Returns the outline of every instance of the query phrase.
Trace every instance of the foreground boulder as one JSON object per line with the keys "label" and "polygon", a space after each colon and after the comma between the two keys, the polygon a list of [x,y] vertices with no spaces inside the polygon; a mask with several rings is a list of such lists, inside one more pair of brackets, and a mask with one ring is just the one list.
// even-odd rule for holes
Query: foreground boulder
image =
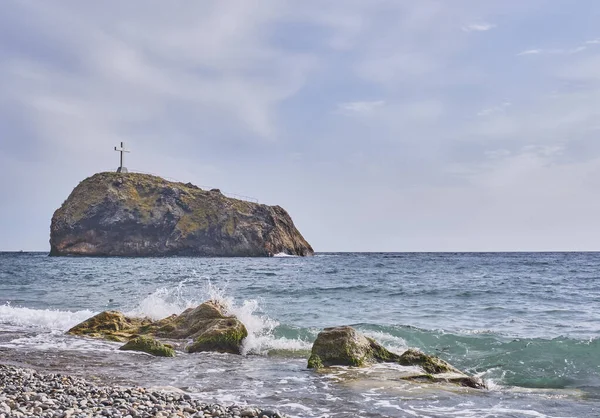
{"label": "foreground boulder", "polygon": [[96,338],[106,339],[112,341],[123,342],[127,341],[136,335],[140,329],[153,323],[149,318],[135,318],[125,317],[125,315],[117,311],[104,311],[86,320],[67,331],[68,334]]}
{"label": "foreground boulder", "polygon": [[313,345],[310,357],[308,361],[308,368],[317,369],[336,365],[360,367],[371,365],[375,363],[397,363],[404,366],[415,366],[422,370],[422,373],[411,373],[401,377],[407,380],[414,380],[452,383],[474,388],[485,388],[483,382],[476,378],[465,374],[443,360],[423,353],[417,350],[410,349],[399,355],[391,352],[379,344],[373,339],[362,335],[353,328],[348,326],[326,328],[319,333]]}
{"label": "foreground boulder", "polygon": [[379,362],[397,361],[400,356],[390,352],[376,343],[375,341],[366,337],[358,332],[354,328],[347,326],[326,328],[317,335],[318,336],[313,345],[311,355],[308,362],[308,368],[317,368],[337,365],[361,367],[367,365]]}
{"label": "foreground boulder", "polygon": [[235,316],[227,315],[225,306],[212,300],[192,309],[188,309],[180,315],[173,318],[167,318],[166,324],[161,326],[155,331],[155,335],[171,339],[192,339],[193,343],[185,348],[189,352],[213,351],[240,354],[243,340],[248,334],[246,327]]}
{"label": "foreground boulder", "polygon": [[[117,311],[107,311],[96,315],[70,329],[67,333],[73,335],[85,336],[123,342],[128,341],[132,343],[127,347],[152,347],[147,350],[155,350],[155,344],[148,339],[139,340],[139,337],[151,337],[168,341],[179,340],[183,342],[192,340],[192,343],[184,347],[185,351],[192,352],[213,351],[240,354],[243,341],[248,335],[247,329],[236,317],[228,314],[225,306],[215,301],[208,301],[195,308],[189,308],[179,315],[172,315],[158,321],[153,321],[148,318],[130,318]],[[144,349],[140,349],[146,352],[153,353]]]}
{"label": "foreground boulder", "polygon": [[75,255],[88,256],[266,256],[282,253],[301,256],[312,255],[314,251],[297,229],[288,213],[279,206],[270,206],[227,197],[217,190],[205,191],[191,184],[171,182],[156,176],[134,173],[105,173],[97,174],[81,182],[52,217],[50,236],[51,256]]}
{"label": "foreground boulder", "polygon": [[170,357],[175,357],[175,350],[171,346],[164,344],[157,340],[151,337],[145,336],[140,336],[129,341],[124,345],[119,348],[119,350],[130,351],[138,351],[147,353],[155,356]]}

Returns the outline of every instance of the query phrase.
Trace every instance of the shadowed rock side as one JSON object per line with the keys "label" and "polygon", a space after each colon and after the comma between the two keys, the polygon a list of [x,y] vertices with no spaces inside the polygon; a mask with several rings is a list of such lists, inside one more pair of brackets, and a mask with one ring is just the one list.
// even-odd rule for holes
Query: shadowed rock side
{"label": "shadowed rock side", "polygon": [[373,339],[364,336],[351,327],[347,326],[326,328],[317,336],[313,345],[311,355],[308,361],[308,368],[318,369],[331,366],[348,366],[361,367],[383,362],[396,363],[405,366],[415,366],[423,372],[409,372],[399,377],[406,380],[426,381],[451,383],[474,388],[486,388],[481,380],[467,375],[443,360],[423,353],[417,350],[409,349],[401,355],[393,353],[383,347]]}
{"label": "shadowed rock side", "polygon": [[[171,342],[179,340],[186,351],[191,352],[207,351],[240,354],[243,340],[248,334],[246,328],[235,316],[227,315],[225,307],[216,301],[208,301],[195,308],[189,308],[179,315],[172,315],[158,321],[153,321],[148,318],[130,318],[117,311],[105,311],[71,328],[67,333],[72,335],[85,336],[106,339],[112,341],[129,342],[120,349],[142,351],[156,355],[164,355],[165,349],[161,347],[161,339]],[[191,340],[190,344],[184,344]]]}
{"label": "shadowed rock side", "polygon": [[108,256],[266,256],[282,253],[301,256],[312,255],[314,251],[296,228],[291,218],[285,210],[278,206],[270,206],[226,197],[217,190],[205,191],[191,184],[170,182],[159,177],[135,173],[107,173],[97,174],[81,182],[53,215],[50,235],[51,255]]}

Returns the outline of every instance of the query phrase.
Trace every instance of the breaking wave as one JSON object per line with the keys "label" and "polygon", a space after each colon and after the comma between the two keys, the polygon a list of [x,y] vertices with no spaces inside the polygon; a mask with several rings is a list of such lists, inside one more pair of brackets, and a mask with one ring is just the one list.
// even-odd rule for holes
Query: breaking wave
{"label": "breaking wave", "polygon": [[[511,386],[530,388],[568,388],[587,387],[600,388],[600,338],[582,339],[559,337],[553,339],[533,338],[516,338],[496,333],[490,330],[467,330],[457,333],[451,333],[440,330],[426,330],[408,326],[367,324],[353,324],[363,333],[375,339],[392,351],[401,352],[410,347],[415,347],[429,353],[435,354],[469,373],[480,376],[492,385]],[[224,304],[230,313],[236,315],[245,325],[249,334],[243,344],[243,355],[273,355],[299,358],[306,357],[320,329],[296,327],[290,324],[281,324],[263,311],[258,300],[236,301],[227,291],[227,287],[215,287],[208,279],[203,286],[186,286],[185,280],[170,288],[159,288],[143,298],[133,307],[124,311],[129,316],[146,316],[156,319],[179,313],[210,299],[216,300]],[[48,332],[58,335],[97,313],[90,310],[71,311],[47,309],[35,309],[4,304],[0,306],[0,324],[6,329],[15,328]]]}

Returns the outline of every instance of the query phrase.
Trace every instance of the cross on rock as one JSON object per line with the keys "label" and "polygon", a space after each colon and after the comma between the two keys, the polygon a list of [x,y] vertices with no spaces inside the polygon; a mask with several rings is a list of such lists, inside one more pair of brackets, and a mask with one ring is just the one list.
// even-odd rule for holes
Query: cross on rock
{"label": "cross on rock", "polygon": [[118,173],[126,173],[128,172],[127,168],[123,166],[123,161],[124,153],[129,153],[130,151],[125,149],[124,144],[122,141],[120,144],[120,149],[115,146],[114,150],[120,152],[120,165],[118,169],[117,170]]}

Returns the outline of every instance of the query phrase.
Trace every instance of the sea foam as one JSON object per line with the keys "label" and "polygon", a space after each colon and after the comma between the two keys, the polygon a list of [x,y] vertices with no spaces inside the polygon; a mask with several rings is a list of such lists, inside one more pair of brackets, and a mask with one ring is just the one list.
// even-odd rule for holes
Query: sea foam
{"label": "sea foam", "polygon": [[221,287],[215,285],[208,279],[201,285],[188,286],[188,281],[182,281],[176,286],[169,288],[160,288],[142,299],[137,306],[124,313],[129,316],[147,316],[153,319],[158,320],[173,314],[179,314],[188,308],[192,308],[208,300],[216,300],[225,306],[229,314],[234,315],[245,325],[249,336],[243,341],[242,354],[255,354],[262,355],[266,354],[271,350],[278,350],[293,351],[310,349],[310,343],[299,339],[293,339],[282,337],[275,337],[273,332],[280,323],[263,314],[259,301],[252,299],[243,301],[239,304],[228,292],[226,283]]}
{"label": "sea foam", "polygon": [[33,327],[59,331],[66,331],[75,325],[96,314],[96,313],[89,310],[82,310],[73,312],[47,309],[34,309],[23,307],[15,307],[8,304],[0,305],[0,323],[25,327]]}

